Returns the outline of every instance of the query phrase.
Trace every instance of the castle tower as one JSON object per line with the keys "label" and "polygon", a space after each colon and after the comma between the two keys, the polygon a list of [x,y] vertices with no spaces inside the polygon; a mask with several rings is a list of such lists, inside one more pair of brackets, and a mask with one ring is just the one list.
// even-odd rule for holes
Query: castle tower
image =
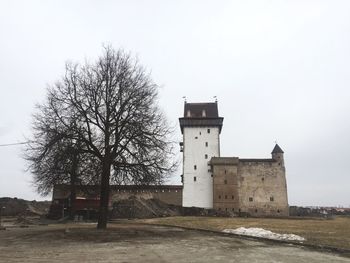
{"label": "castle tower", "polygon": [[271,151],[272,156],[272,160],[273,159],[279,162],[282,168],[283,166],[284,168],[284,152],[277,143],[276,144],[272,152]]}
{"label": "castle tower", "polygon": [[184,207],[190,207],[213,208],[213,180],[210,166],[208,163],[212,157],[220,157],[220,135],[223,123],[223,118],[218,116],[218,109],[217,102],[213,103],[185,103],[184,108],[184,116],[179,119],[183,140],[180,144],[183,152],[183,197],[182,201]]}

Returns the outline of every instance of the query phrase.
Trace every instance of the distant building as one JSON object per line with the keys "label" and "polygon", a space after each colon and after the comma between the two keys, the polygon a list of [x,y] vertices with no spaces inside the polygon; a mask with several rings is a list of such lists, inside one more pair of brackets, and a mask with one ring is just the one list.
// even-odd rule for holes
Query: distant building
{"label": "distant building", "polygon": [[219,117],[217,103],[184,103],[184,117],[179,119],[184,141],[180,144],[183,155],[183,187],[182,206],[187,207],[193,207],[211,208],[222,211],[237,213],[245,213],[257,216],[285,216],[289,214],[283,150],[276,144],[272,152],[272,158],[266,159],[241,159],[237,157],[220,157],[220,135],[223,123],[223,118]]}

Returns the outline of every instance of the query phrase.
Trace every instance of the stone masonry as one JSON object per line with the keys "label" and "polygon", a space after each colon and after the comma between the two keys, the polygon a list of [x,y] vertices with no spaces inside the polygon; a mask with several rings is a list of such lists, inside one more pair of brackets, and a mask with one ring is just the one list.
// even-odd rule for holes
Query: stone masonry
{"label": "stone masonry", "polygon": [[213,157],[210,162],[212,168],[213,178],[213,208],[217,210],[238,213],[246,213],[253,216],[289,216],[285,170],[283,156],[283,152],[280,147],[276,144],[271,159],[241,159],[237,157]]}

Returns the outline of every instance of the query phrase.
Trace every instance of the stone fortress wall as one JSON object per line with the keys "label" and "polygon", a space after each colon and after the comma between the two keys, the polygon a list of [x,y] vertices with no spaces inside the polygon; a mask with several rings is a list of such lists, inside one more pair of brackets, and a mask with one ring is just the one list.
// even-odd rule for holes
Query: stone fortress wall
{"label": "stone fortress wall", "polygon": [[[122,200],[130,197],[134,197],[146,199],[157,199],[163,202],[168,204],[182,206],[182,185],[116,185],[112,185],[110,188],[110,206],[112,206],[113,202]],[[77,186],[77,198],[90,199],[99,199],[99,187],[94,185],[89,186]],[[61,184],[62,185],[55,185],[53,191],[53,200],[59,200],[68,199],[70,194],[70,186]]]}
{"label": "stone fortress wall", "polygon": [[238,213],[247,213],[253,216],[289,216],[285,170],[283,158],[283,152],[277,144],[272,154],[274,158],[268,159],[240,159],[237,157],[229,157],[211,158],[211,163],[213,175],[213,191],[214,209],[224,211]]}

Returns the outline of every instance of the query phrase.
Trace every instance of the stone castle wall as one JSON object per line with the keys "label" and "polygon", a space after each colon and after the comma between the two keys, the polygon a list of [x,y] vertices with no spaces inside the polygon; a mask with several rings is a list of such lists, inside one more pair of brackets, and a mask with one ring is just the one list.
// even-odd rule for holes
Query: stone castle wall
{"label": "stone castle wall", "polygon": [[239,180],[240,208],[242,212],[246,212],[252,215],[263,216],[289,216],[287,195],[287,191],[285,173],[285,168],[279,165],[279,163],[271,161],[267,162],[261,161],[263,162],[239,162],[238,168]]}
{"label": "stone castle wall", "polygon": [[146,187],[143,189],[122,189],[114,190],[111,194],[111,202],[127,199],[132,196],[133,196],[145,199],[157,199],[165,203],[175,205],[182,206],[182,186],[177,188],[168,187],[164,186],[165,187],[154,189],[149,189]]}
{"label": "stone castle wall", "polygon": [[215,158],[219,162],[212,166],[213,178],[213,209],[221,211],[219,210],[234,212],[239,212],[239,197],[238,164],[238,158]]}
{"label": "stone castle wall", "polygon": [[289,213],[288,208],[287,191],[285,173],[285,169],[282,162],[279,162],[273,159],[242,159],[234,158],[213,158],[211,162],[213,175],[213,191],[214,209],[224,211],[238,213],[247,213],[253,216],[288,216]]}
{"label": "stone castle wall", "polygon": [[[165,203],[169,204],[182,206],[182,185],[150,185],[148,186],[144,185],[140,186],[136,185],[112,185],[110,188],[110,206],[112,206],[114,201],[118,201],[132,197],[137,197],[147,199],[157,199]],[[99,199],[99,186],[77,186],[77,198]],[[53,191],[53,200],[68,199],[70,194],[70,189],[69,185],[55,185]]]}

